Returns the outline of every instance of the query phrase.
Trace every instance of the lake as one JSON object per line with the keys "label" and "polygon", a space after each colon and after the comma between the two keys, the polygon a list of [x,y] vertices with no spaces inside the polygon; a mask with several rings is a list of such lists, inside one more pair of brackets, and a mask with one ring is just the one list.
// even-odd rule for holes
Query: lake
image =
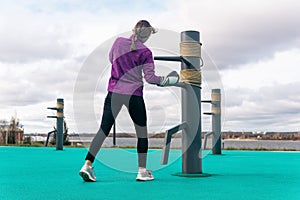
{"label": "lake", "polygon": [[[222,140],[223,146],[223,147],[228,148],[245,148],[254,149],[258,148],[275,149],[281,150],[285,149],[289,149],[300,150],[300,141],[295,141],[275,140],[224,140],[223,142]],[[136,138],[116,138],[116,146],[131,146],[136,147]],[[162,138],[150,138],[149,141],[149,147],[163,147],[164,143],[164,139]],[[173,138],[171,142],[171,148],[180,148],[181,146],[181,138]],[[113,146],[113,138],[109,137],[104,141],[103,147],[109,147]],[[92,139],[90,136],[90,138],[86,137],[81,137],[83,138],[71,138],[78,142],[80,141],[88,144]],[[207,148],[211,148],[212,144],[211,139],[208,139],[207,144]],[[204,144],[203,140],[201,144]]]}

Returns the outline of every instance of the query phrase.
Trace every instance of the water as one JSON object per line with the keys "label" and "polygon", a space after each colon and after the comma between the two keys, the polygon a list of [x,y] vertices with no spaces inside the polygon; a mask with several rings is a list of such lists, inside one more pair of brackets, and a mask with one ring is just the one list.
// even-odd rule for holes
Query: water
{"label": "water", "polygon": [[252,149],[257,148],[276,149],[289,149],[300,150],[300,141],[288,141],[280,140],[278,141],[270,140],[230,140],[225,140],[224,143],[225,148],[233,147],[234,148],[250,148]]}
{"label": "water", "polygon": [[[258,148],[275,149],[281,150],[285,149],[289,149],[300,150],[300,141],[285,141],[279,140],[281,141],[275,140],[277,141],[271,140],[225,140],[221,142],[223,143],[223,147],[228,148],[245,148],[254,149]],[[117,138],[116,141],[116,145],[121,147],[124,146],[136,147],[137,138]],[[149,147],[163,147],[164,143],[164,139],[162,138],[152,138],[150,139],[149,140]],[[181,148],[181,138],[173,138],[171,142],[171,148]],[[104,142],[103,147],[111,147],[113,144],[113,139],[109,136]],[[87,138],[83,137],[85,138],[75,138],[85,143],[89,143],[92,139],[93,138]],[[207,148],[211,148],[212,146],[211,142],[212,143],[211,139],[208,139],[207,144]],[[202,141],[202,144],[204,144],[204,141]]]}

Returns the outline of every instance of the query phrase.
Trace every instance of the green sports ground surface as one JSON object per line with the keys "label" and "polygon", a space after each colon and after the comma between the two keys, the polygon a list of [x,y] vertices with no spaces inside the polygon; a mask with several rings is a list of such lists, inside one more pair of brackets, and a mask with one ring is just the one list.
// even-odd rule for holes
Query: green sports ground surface
{"label": "green sports ground surface", "polygon": [[207,177],[195,178],[178,177],[171,175],[181,171],[180,150],[171,150],[171,161],[169,165],[158,168],[161,150],[155,150],[154,156],[149,156],[148,166],[156,168],[153,172],[156,179],[150,182],[135,182],[135,172],[131,174],[129,164],[133,169],[136,165],[136,161],[124,155],[126,151],[135,156],[135,150],[109,149],[102,149],[99,154],[99,159],[94,163],[98,181],[94,183],[84,183],[77,173],[82,165],[87,149],[83,148],[66,148],[62,151],[57,151],[53,148],[11,147],[0,147],[0,200],[27,200],[44,199],[48,200],[69,199],[85,199],[89,200],[96,199],[110,199],[127,200],[138,199],[142,200],[153,199],[159,200],[164,199],[177,200],[175,199],[226,200],[262,199],[267,200],[289,199],[293,200],[300,199],[300,152],[269,152],[247,151],[223,151],[223,155],[206,155],[203,160],[203,172],[212,175]]}

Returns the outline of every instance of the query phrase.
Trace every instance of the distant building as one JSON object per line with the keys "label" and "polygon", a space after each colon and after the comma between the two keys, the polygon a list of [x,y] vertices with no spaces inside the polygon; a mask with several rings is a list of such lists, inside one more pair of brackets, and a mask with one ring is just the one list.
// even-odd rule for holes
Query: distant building
{"label": "distant building", "polygon": [[18,120],[17,120],[14,118],[13,117],[10,123],[9,123],[5,120],[0,120],[0,144],[19,144],[23,142],[24,132],[24,128],[21,126],[19,124]]}

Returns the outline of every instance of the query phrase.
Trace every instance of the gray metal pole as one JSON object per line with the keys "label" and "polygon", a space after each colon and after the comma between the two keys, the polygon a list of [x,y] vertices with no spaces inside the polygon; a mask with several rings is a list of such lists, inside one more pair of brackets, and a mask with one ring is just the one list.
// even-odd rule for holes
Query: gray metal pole
{"label": "gray metal pole", "polygon": [[[202,173],[201,143],[202,132],[201,127],[201,91],[199,87],[191,86],[182,89],[182,122],[187,122],[187,128],[183,129],[182,138],[182,174],[198,174]],[[181,55],[193,65],[188,65],[184,62],[181,63],[181,70],[190,69],[195,69],[200,70],[200,58],[195,56],[189,56]],[[200,33],[197,31],[185,31],[181,33],[181,42],[200,42]]]}
{"label": "gray metal pole", "polygon": [[56,104],[57,112],[57,116],[56,114],[57,120],[57,127],[56,144],[56,150],[63,150],[63,130],[64,122],[63,124],[64,114],[63,110],[64,108],[64,100],[58,98],[57,101],[57,106]]}
{"label": "gray metal pole", "polygon": [[211,93],[212,103],[212,133],[213,131],[212,142],[213,147],[212,150],[213,154],[221,154],[221,113],[221,94],[220,89],[212,89],[212,95]]}

